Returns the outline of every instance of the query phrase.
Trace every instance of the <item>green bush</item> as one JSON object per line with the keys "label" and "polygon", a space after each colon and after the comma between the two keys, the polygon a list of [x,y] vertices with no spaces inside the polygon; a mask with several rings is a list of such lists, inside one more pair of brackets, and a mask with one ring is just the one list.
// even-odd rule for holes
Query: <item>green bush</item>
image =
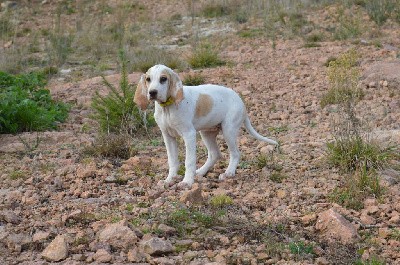
{"label": "green bush", "polygon": [[201,45],[195,49],[192,55],[189,59],[188,61],[191,66],[196,69],[199,68],[204,68],[220,66],[225,64],[225,60],[224,62],[219,56],[217,50],[209,44],[203,44]]}
{"label": "green bush", "polygon": [[51,97],[49,90],[44,88],[46,81],[45,75],[41,73],[33,73],[16,75],[12,75],[4,72],[0,72],[0,133],[16,133],[26,131],[43,131],[49,129],[56,129],[59,122],[63,122],[67,117],[68,113],[68,105],[54,101]]}
{"label": "green bush", "polygon": [[101,133],[106,134],[114,133],[119,134],[127,134],[132,135],[142,129],[147,129],[148,122],[153,123],[152,118],[148,119],[142,116],[138,108],[132,99],[134,99],[135,89],[128,83],[127,64],[124,53],[125,52],[120,51],[121,71],[121,75],[119,87],[114,86],[103,77],[103,80],[109,91],[109,94],[105,96],[100,95],[97,91],[92,102],[92,107],[95,112],[93,117],[99,124]]}
{"label": "green bush", "polygon": [[186,76],[185,77],[183,81],[183,85],[192,86],[196,86],[201,85],[205,83],[205,79],[204,76],[198,73],[193,73],[195,74],[190,74]]}

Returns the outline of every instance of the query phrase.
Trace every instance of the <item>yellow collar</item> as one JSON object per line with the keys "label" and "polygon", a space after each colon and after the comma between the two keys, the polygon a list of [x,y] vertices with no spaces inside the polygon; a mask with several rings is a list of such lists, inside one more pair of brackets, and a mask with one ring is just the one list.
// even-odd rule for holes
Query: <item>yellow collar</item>
{"label": "yellow collar", "polygon": [[171,97],[169,97],[166,102],[160,103],[158,104],[162,107],[166,107],[169,106],[174,103],[174,99]]}

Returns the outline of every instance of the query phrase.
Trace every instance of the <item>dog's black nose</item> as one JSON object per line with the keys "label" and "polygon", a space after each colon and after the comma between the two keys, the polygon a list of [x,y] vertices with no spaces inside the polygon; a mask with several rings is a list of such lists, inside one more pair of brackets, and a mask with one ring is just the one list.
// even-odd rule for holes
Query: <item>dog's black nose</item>
{"label": "dog's black nose", "polygon": [[149,90],[150,99],[156,99],[157,93],[157,91],[155,90],[151,90],[150,92]]}

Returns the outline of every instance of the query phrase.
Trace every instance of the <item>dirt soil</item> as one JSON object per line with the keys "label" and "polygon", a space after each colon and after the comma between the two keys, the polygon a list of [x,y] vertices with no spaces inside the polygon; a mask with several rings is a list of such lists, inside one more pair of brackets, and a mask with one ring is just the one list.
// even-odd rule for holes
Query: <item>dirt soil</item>
{"label": "dirt soil", "polygon": [[[350,210],[332,202],[328,196],[335,188],[343,184],[345,175],[326,164],[326,143],[332,140],[332,120],[335,115],[333,106],[322,109],[319,102],[328,88],[326,61],[331,57],[335,57],[355,46],[360,55],[360,66],[364,75],[360,83],[366,95],[357,107],[357,111],[368,123],[372,135],[383,144],[400,145],[400,88],[398,83],[400,72],[388,73],[400,64],[397,56],[400,47],[399,26],[397,32],[383,41],[383,46],[363,45],[334,41],[321,42],[319,47],[306,48],[298,39],[278,41],[275,49],[266,37],[241,38],[236,33],[236,29],[225,32],[221,56],[229,62],[228,66],[199,70],[208,83],[226,85],[241,94],[246,104],[252,124],[260,134],[277,140],[281,143],[279,152],[266,144],[256,141],[244,131],[238,140],[242,154],[241,162],[234,178],[219,183],[218,176],[226,167],[227,150],[222,140],[219,141],[224,157],[206,177],[196,180],[196,188],[201,189],[196,200],[184,202],[186,197],[191,191],[160,187],[156,184],[166,177],[168,169],[166,152],[158,127],[153,128],[150,137],[140,135],[136,141],[138,154],[127,161],[83,156],[81,151],[93,141],[97,133],[95,124],[90,118],[90,103],[95,91],[106,91],[101,78],[97,77],[71,83],[63,76],[54,76],[48,87],[56,99],[72,104],[69,118],[57,131],[0,136],[0,264],[49,264],[42,256],[45,248],[59,235],[66,236],[68,255],[59,264],[80,264],[110,262],[114,264],[142,263],[157,264],[351,264],[361,258],[378,257],[387,264],[400,264],[400,183],[398,171],[385,170],[379,173],[386,192],[381,199],[367,198],[362,210]],[[180,209],[212,211],[208,200],[221,193],[233,198],[224,220],[209,227],[193,220],[190,231],[183,233],[164,215]],[[359,240],[349,244],[331,240],[315,228],[319,214],[332,207],[355,227]],[[135,232],[136,238],[131,246],[119,247],[108,241],[99,239],[101,232],[115,222]],[[144,249],[143,242],[151,237],[160,238],[172,244],[173,250],[153,253]],[[198,140],[198,166],[205,162],[204,145]],[[262,153],[269,159],[268,166],[260,168],[254,163]],[[297,252],[289,249],[293,246],[312,246],[312,251],[303,250]],[[129,75],[130,82],[136,83],[141,73],[135,72]],[[118,83],[119,74],[105,77],[113,83]],[[270,178],[274,173],[282,178],[279,182]],[[182,78],[193,70],[179,72]],[[165,45],[170,40],[164,39],[158,42]],[[397,65],[385,69],[387,63]],[[159,5],[169,6],[167,0]]]}

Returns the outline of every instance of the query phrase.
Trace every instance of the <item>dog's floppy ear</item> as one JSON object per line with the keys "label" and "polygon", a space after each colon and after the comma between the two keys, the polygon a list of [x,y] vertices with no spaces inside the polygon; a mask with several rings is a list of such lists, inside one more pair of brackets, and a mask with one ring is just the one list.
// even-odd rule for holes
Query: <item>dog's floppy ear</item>
{"label": "dog's floppy ear", "polygon": [[147,107],[149,103],[148,99],[147,98],[147,88],[145,82],[145,75],[142,75],[136,89],[134,97],[134,102],[138,105],[140,109],[144,111]]}
{"label": "dog's floppy ear", "polygon": [[174,100],[175,104],[179,104],[183,99],[184,98],[182,81],[181,81],[179,77],[174,71],[170,70],[171,71],[168,71],[170,76],[170,80],[169,87],[170,95]]}

